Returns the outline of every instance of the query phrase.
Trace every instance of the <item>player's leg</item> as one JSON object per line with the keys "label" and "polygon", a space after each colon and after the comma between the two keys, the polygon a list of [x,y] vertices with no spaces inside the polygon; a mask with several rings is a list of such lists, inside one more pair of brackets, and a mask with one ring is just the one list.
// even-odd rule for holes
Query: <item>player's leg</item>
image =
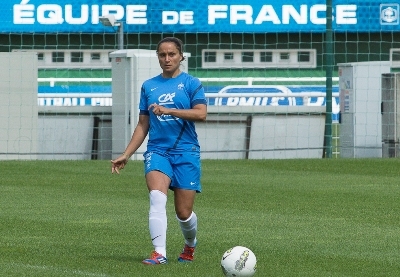
{"label": "player's leg", "polygon": [[200,157],[199,153],[188,152],[183,155],[176,156],[173,164],[174,170],[174,178],[172,184],[174,192],[174,199],[176,215],[180,225],[185,242],[184,248],[178,260],[182,262],[191,261],[193,260],[194,251],[197,243],[197,216],[193,211],[193,209],[196,193],[201,191],[201,187],[200,178],[201,174]]}
{"label": "player's leg", "polygon": [[187,190],[175,188],[174,190],[175,208],[177,216],[178,221],[185,241],[185,244],[182,252],[178,258],[178,261],[183,262],[188,262],[193,261],[195,248],[197,243],[197,226],[198,222],[196,213],[193,212],[193,208],[196,191],[192,190]]}
{"label": "player's leg", "polygon": [[196,245],[197,223],[197,215],[193,212],[193,208],[196,191],[190,190],[179,189],[175,188],[174,191],[175,206],[176,216],[179,222],[185,241],[185,243],[192,247]]}
{"label": "player's leg", "polygon": [[161,172],[160,170],[168,172],[168,168],[169,166],[162,156],[154,155],[151,158],[151,166],[147,162],[146,169],[146,180],[149,192],[150,203],[149,214],[149,228],[151,240],[154,248],[150,258],[143,260],[143,263],[148,264],[162,264],[167,262],[166,247],[167,220],[166,207],[168,190],[171,180],[169,176]]}

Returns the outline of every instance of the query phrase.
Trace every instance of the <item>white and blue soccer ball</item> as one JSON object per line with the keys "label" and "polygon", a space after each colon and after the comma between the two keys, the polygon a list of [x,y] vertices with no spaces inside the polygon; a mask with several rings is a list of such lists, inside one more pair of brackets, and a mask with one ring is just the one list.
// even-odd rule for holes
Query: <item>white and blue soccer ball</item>
{"label": "white and blue soccer ball", "polygon": [[221,261],[221,267],[223,272],[225,276],[230,277],[250,277],[254,275],[256,271],[257,267],[257,262],[255,254],[247,247],[240,246],[236,246],[227,250],[223,255]]}

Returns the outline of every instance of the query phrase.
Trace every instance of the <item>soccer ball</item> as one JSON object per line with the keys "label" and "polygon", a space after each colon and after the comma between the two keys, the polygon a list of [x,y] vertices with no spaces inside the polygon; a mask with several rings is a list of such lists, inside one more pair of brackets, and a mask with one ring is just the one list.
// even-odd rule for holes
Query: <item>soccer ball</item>
{"label": "soccer ball", "polygon": [[236,246],[231,248],[224,253],[221,260],[221,267],[223,272],[225,276],[230,277],[250,277],[254,275],[256,271],[257,265],[256,256],[249,248],[241,246]]}

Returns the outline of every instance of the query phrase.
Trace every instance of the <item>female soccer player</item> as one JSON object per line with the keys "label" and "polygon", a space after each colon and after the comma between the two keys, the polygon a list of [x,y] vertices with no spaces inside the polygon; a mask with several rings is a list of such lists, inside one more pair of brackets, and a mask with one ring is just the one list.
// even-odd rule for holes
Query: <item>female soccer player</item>
{"label": "female soccer player", "polygon": [[140,112],[138,122],[131,139],[124,153],[112,161],[112,174],[124,168],[132,154],[139,148],[148,134],[147,150],[144,154],[144,160],[145,176],[150,198],[149,221],[149,228],[151,239],[154,249],[149,258],[142,260],[144,264],[154,265],[167,263],[166,244],[167,223],[166,208],[168,189],[173,191],[176,216],[180,225],[185,242],[183,250],[177,260],[181,262],[192,262],[197,241],[197,217],[193,210],[194,202],[196,193],[201,191],[200,179],[201,175],[200,148],[194,122],[206,120],[207,110],[206,100],[203,86],[198,79],[180,70],[180,63],[184,60],[182,40],[172,37],[166,37],[158,43],[156,53],[163,73],[145,81],[142,86],[139,108]]}

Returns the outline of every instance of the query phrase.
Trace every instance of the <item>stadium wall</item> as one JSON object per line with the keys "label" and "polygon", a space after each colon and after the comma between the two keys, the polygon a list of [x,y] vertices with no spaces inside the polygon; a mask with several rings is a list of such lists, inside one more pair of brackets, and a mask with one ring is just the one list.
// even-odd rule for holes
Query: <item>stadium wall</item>
{"label": "stadium wall", "polygon": [[[228,107],[210,107],[207,122],[196,125],[201,146],[203,159],[254,159],[323,158],[323,135],[325,116],[325,107],[306,107],[290,106],[280,107],[257,107],[244,107],[234,111]],[[70,160],[109,159],[121,153],[112,153],[112,120],[111,107],[62,107],[52,108],[40,107],[38,121],[38,149],[37,158],[41,160]],[[142,153],[137,153],[134,158],[141,160]],[[274,128],[278,124],[281,128]]]}

